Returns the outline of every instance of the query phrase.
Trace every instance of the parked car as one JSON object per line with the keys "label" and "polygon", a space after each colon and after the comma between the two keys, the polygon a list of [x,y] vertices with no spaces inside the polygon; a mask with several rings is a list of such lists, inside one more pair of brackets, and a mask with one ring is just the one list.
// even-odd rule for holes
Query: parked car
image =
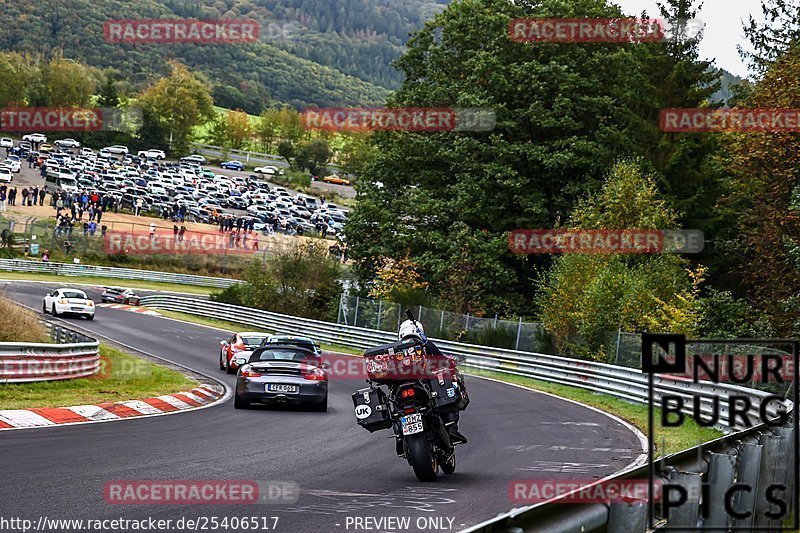
{"label": "parked car", "polygon": [[195,163],[196,164],[201,165],[206,163],[206,158],[198,154],[191,155],[181,158],[181,162]]}
{"label": "parked car", "polygon": [[230,374],[235,373],[239,365],[231,359],[240,354],[245,354],[248,358],[251,351],[261,346],[263,342],[269,335],[264,333],[256,332],[240,332],[233,334],[230,338],[220,341],[219,364],[221,370],[225,370]]}
{"label": "parked car", "polygon": [[16,160],[9,158],[7,158],[1,162],[4,166],[8,166],[14,173],[19,173],[21,169],[21,165],[18,157]]}
{"label": "parked car", "polygon": [[128,148],[122,145],[111,145],[113,146],[106,147],[101,150],[101,154],[104,151],[111,154],[118,155],[127,155],[129,152]]}
{"label": "parked car", "polygon": [[2,165],[0,165],[0,182],[5,182],[10,183],[13,178],[13,174],[10,167]]}
{"label": "parked car", "polygon": [[246,364],[240,368],[237,377],[234,396],[234,409],[247,409],[251,403],[282,404],[299,404],[308,405],[319,411],[327,412],[328,400],[328,377],[326,371],[330,367],[329,363],[321,363],[319,358],[311,351],[297,346],[286,346],[279,345],[260,347],[253,351]]}
{"label": "parked car", "polygon": [[90,148],[83,147],[80,151],[80,155],[88,156],[94,154],[94,151]]}
{"label": "parked car", "polygon": [[230,170],[243,171],[245,167],[243,163],[239,161],[231,160],[232,161],[227,161],[220,164],[221,168]]}
{"label": "parked car", "polygon": [[140,301],[140,298],[133,290],[119,287],[107,287],[101,295],[101,302],[119,303],[127,305],[139,305]]}
{"label": "parked car", "polygon": [[89,298],[84,291],[66,288],[60,288],[44,296],[42,309],[44,313],[49,313],[54,316],[67,315],[77,315],[82,316],[90,320],[94,320],[95,310],[95,306],[94,301]]}
{"label": "parked car", "polygon": [[62,139],[54,141],[54,145],[58,147],[69,148],[81,148],[81,143],[74,139],[70,138],[65,138],[67,139]]}
{"label": "parked car", "polygon": [[162,150],[151,149],[147,150],[138,152],[138,157],[143,158],[157,159],[158,160],[166,158],[166,153]]}
{"label": "parked car", "polygon": [[334,175],[325,176],[323,179],[324,182],[341,185],[350,185],[350,181],[347,179],[334,174]]}
{"label": "parked car", "polygon": [[263,166],[254,168],[254,172],[258,174],[279,175],[283,175],[285,171],[274,166]]}
{"label": "parked car", "polygon": [[13,148],[14,144],[13,139],[5,137],[1,138],[0,139],[0,147],[3,148]]}
{"label": "parked car", "polygon": [[30,134],[27,134],[22,137],[22,141],[27,141],[33,143],[42,143],[47,141],[46,135],[39,133],[34,133]]}

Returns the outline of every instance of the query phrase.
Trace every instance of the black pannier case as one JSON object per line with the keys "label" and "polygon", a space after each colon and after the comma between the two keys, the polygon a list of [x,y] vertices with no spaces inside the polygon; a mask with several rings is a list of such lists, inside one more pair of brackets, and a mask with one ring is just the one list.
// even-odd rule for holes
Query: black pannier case
{"label": "black pannier case", "polygon": [[352,395],[355,415],[359,425],[371,432],[390,428],[392,424],[389,412],[388,398],[383,390],[379,388],[365,388],[357,391]]}
{"label": "black pannier case", "polygon": [[440,412],[445,413],[457,412],[466,408],[469,402],[469,398],[463,385],[463,381],[456,378],[452,372],[445,371],[437,373],[437,377],[429,380],[430,386],[434,396],[433,403]]}

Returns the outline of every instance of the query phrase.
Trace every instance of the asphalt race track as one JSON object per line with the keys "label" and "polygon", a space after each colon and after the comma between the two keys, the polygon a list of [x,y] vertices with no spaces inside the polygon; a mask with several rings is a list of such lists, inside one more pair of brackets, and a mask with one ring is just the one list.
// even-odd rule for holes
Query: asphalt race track
{"label": "asphalt race track", "polygon": [[[461,429],[471,442],[458,448],[457,472],[428,484],[418,482],[408,464],[396,456],[389,430],[371,434],[356,425],[350,396],[364,381],[331,381],[328,413],[273,409],[234,410],[231,399],[211,408],[175,415],[96,424],[0,432],[0,516],[38,520],[42,515],[50,519],[167,519],[246,516],[279,517],[276,532],[355,531],[347,517],[411,516],[412,532],[417,517],[453,518],[452,530],[460,530],[513,508],[508,489],[510,479],[599,479],[625,467],[643,453],[638,437],[622,424],[602,414],[579,405],[507,385],[467,377],[472,403],[461,419]],[[100,335],[209,374],[232,387],[235,377],[218,370],[218,342],[226,332],[126,311],[98,308],[95,320],[66,319]],[[104,500],[103,486],[111,480],[230,480],[296,482],[302,491],[298,503],[278,505],[114,505]],[[57,286],[9,281],[4,295],[40,310],[43,295]],[[99,290],[90,289],[87,293],[99,302]]]}

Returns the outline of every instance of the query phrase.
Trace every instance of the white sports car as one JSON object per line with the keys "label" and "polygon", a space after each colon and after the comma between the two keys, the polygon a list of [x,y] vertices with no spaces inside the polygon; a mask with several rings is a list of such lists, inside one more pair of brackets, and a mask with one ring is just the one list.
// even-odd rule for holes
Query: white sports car
{"label": "white sports car", "polygon": [[67,315],[74,315],[83,316],[89,320],[93,320],[95,313],[95,303],[83,291],[76,289],[62,288],[45,295],[42,309],[44,313],[49,313],[54,316]]}

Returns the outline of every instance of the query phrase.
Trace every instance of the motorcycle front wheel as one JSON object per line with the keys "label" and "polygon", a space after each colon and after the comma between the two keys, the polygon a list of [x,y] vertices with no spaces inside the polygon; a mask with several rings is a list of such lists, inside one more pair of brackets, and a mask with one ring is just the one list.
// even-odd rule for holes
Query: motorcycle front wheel
{"label": "motorcycle front wheel", "polygon": [[436,480],[438,467],[436,457],[432,450],[430,440],[423,434],[419,434],[406,437],[407,445],[407,456],[417,478],[423,482],[431,482]]}

